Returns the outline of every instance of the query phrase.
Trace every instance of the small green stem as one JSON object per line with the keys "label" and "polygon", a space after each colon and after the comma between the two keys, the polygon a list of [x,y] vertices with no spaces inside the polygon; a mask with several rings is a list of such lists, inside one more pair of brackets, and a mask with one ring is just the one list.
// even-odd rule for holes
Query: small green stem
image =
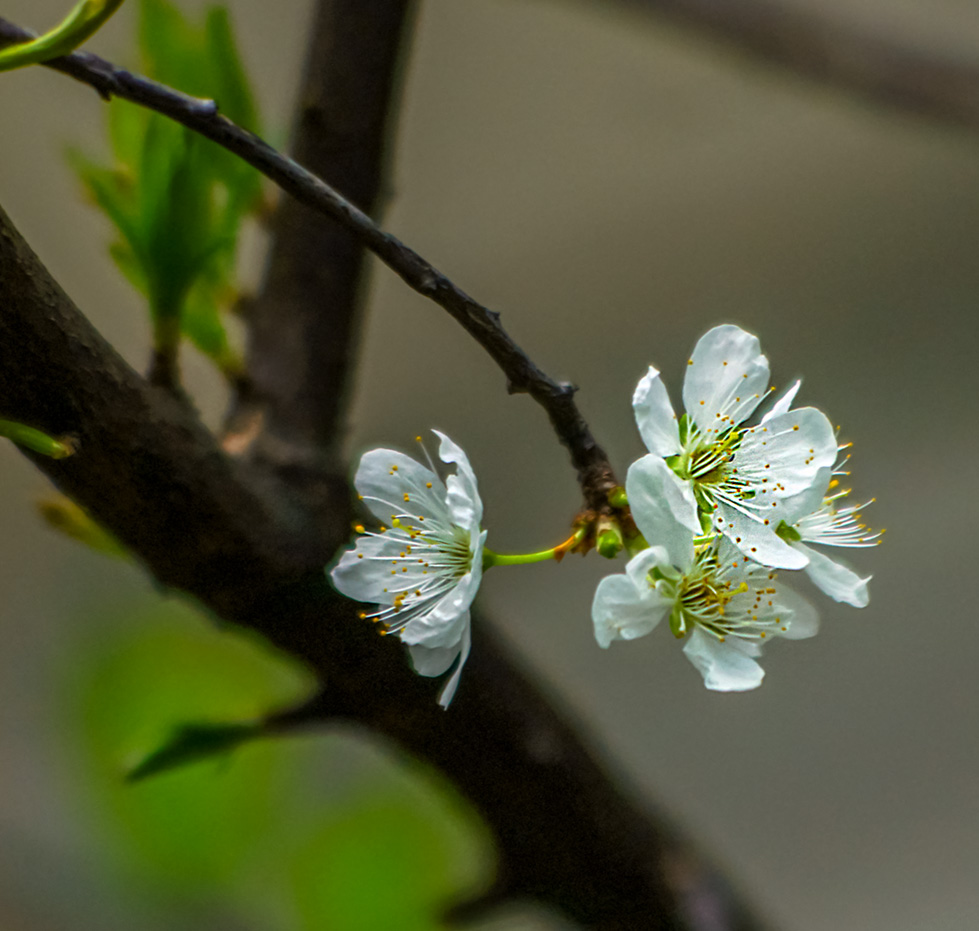
{"label": "small green stem", "polygon": [[542,551],[526,554],[500,554],[484,548],[483,555],[483,566],[484,570],[493,566],[530,564],[549,560],[562,558],[566,552],[575,546],[582,538],[584,534],[584,529],[577,531],[574,535],[556,547]]}

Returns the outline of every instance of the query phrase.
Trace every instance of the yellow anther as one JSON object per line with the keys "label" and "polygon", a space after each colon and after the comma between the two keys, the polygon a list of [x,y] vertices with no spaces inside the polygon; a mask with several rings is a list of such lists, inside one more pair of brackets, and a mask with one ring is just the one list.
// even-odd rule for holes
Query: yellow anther
{"label": "yellow anther", "polygon": [[356,524],[354,527],[355,532],[361,534],[365,532],[365,527],[361,524]]}

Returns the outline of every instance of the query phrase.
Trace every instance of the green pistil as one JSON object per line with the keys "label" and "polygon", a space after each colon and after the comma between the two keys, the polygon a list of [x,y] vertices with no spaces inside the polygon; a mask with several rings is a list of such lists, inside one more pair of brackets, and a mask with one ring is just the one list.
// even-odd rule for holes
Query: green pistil
{"label": "green pistil", "polygon": [[802,540],[801,534],[796,528],[788,524],[783,519],[776,529],[776,534],[784,540],[791,542],[798,542]]}

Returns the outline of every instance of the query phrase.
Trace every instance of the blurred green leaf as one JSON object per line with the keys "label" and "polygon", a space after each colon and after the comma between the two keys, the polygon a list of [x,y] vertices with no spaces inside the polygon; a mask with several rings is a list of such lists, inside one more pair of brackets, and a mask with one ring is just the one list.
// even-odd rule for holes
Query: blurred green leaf
{"label": "blurred green leaf", "polygon": [[[362,931],[379,928],[436,931],[444,906],[483,889],[490,879],[491,849],[487,834],[472,810],[437,776],[370,741],[337,732],[274,740],[250,740],[251,726],[206,722],[258,721],[268,710],[297,704],[312,688],[307,672],[258,642],[218,629],[172,599],[106,619],[71,647],[71,671],[61,705],[62,733],[75,749],[76,769],[68,772],[80,794],[73,809],[85,814],[84,835],[103,838],[105,865],[129,894],[152,898],[159,907],[192,907],[241,918],[233,926],[299,930]],[[159,776],[133,785],[122,778],[132,768],[157,768]],[[175,722],[198,721],[172,740]]]}
{"label": "blurred green leaf", "polygon": [[261,726],[256,724],[209,724],[190,723],[178,726],[163,745],[152,752],[126,774],[126,780],[131,783],[141,781],[151,776],[210,758],[227,755],[245,741],[261,735]]}
{"label": "blurred green leaf", "polygon": [[381,928],[396,928],[400,931],[433,931],[443,927],[440,917],[449,904],[479,891],[487,883],[488,859],[486,842],[473,817],[446,788],[436,782],[419,778],[415,777],[405,785],[378,785],[345,811],[334,813],[296,853],[292,874],[294,900],[300,916],[300,927],[309,931],[370,931]]}
{"label": "blurred green leaf", "polygon": [[219,897],[277,828],[278,797],[289,792],[290,776],[281,754],[266,746],[244,747],[232,761],[183,768],[134,786],[123,781],[125,772],[165,742],[167,732],[179,721],[256,720],[271,709],[297,703],[313,686],[304,669],[239,635],[224,634],[191,610],[171,600],[131,618],[132,632],[88,643],[88,652],[75,655],[77,667],[67,707],[67,732],[77,737],[88,809],[98,817],[93,825],[103,832],[121,871],[176,896]]}
{"label": "blurred green leaf", "polygon": [[[238,356],[230,347],[222,315],[235,301],[234,273],[238,236],[243,220],[261,208],[261,175],[222,148],[168,120],[123,101],[115,101],[110,109],[108,132],[114,162],[105,166],[74,151],[68,157],[91,197],[114,225],[118,236],[109,251],[125,277],[147,298],[158,348],[167,348],[178,335],[184,335],[230,377],[238,372]],[[258,129],[258,112],[237,50],[227,12],[219,7],[209,10],[201,27],[191,22],[168,0],[141,0],[138,33],[142,69],[148,75],[194,95],[214,97],[227,115],[249,128]]]}

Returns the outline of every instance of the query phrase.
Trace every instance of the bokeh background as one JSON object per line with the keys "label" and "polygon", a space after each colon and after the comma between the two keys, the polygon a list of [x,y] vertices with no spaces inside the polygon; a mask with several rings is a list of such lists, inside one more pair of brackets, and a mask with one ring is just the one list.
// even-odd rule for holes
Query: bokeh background
{"label": "bokeh background", "polygon": [[[976,596],[979,136],[886,111],[773,70],[666,24],[589,0],[422,0],[409,67],[386,225],[503,317],[506,327],[547,372],[580,385],[579,404],[622,472],[642,450],[628,400],[648,363],[663,369],[675,399],[692,343],[713,323],[734,321],[759,334],[779,385],[804,375],[802,402],[819,405],[855,444],[852,481],[857,497],[878,497],[866,517],[889,530],[884,547],[855,556],[874,575],[871,606],[860,612],[819,599],[824,628],[814,641],[769,647],[764,687],[746,695],[709,694],[666,631],[600,652],[590,636],[590,593],[609,566],[595,557],[501,571],[488,577],[480,599],[570,715],[577,717],[625,781],[673,814],[776,925],[789,931],[958,931],[979,926],[979,783]],[[0,450],[4,494],[0,558],[0,927],[13,930],[149,928],[307,929],[432,928],[439,900],[486,884],[492,854],[474,816],[435,777],[360,734],[339,731],[246,748],[225,764],[205,764],[128,789],[119,774],[183,719],[242,719],[304,693],[306,674],[233,632],[217,630],[178,597],[166,597],[134,566],[95,555],[46,529],[35,513],[46,483],[10,445]],[[376,267],[349,447],[403,446],[427,427],[443,428],[466,448],[479,474],[494,549],[527,551],[556,543],[579,503],[572,471],[538,407],[507,393],[496,367],[446,315]],[[67,144],[101,147],[104,106],[91,91],[38,68],[0,80],[0,201],[66,290],[135,366],[145,365],[149,327],[140,301],[108,261],[109,225],[83,202],[62,157]],[[233,0],[230,4],[272,138],[286,139],[309,3]],[[979,62],[979,10],[968,0],[795,0],[937,53]],[[134,61],[134,10],[125,9],[90,46],[117,62]],[[205,417],[220,422],[222,388],[190,350],[184,365]],[[42,29],[64,14],[61,0],[7,0],[3,16]],[[550,916],[516,909],[487,928],[559,927]],[[262,259],[259,236],[244,250],[243,280],[257,282]]]}

